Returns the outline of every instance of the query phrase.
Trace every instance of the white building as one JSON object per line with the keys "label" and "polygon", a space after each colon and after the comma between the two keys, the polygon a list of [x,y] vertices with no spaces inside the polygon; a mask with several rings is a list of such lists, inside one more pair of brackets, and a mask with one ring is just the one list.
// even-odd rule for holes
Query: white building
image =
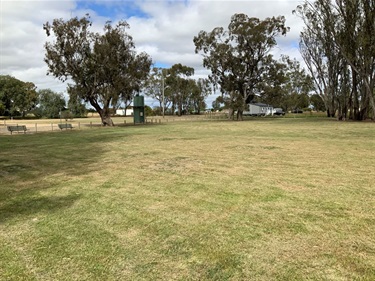
{"label": "white building", "polygon": [[273,113],[273,106],[268,104],[258,103],[252,103],[248,104],[248,110],[243,111],[243,115],[257,116],[261,116],[272,115]]}
{"label": "white building", "polygon": [[133,108],[129,108],[125,109],[117,109],[116,111],[116,115],[125,116],[133,116],[134,114]]}

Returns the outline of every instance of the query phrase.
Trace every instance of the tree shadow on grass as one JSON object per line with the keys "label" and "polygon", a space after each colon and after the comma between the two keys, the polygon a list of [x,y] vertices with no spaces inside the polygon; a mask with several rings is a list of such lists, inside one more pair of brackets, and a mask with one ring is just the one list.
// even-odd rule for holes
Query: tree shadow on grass
{"label": "tree shadow on grass", "polygon": [[43,197],[39,191],[54,188],[59,191],[59,185],[64,186],[65,181],[83,176],[97,171],[99,166],[93,164],[102,162],[103,154],[108,153],[107,145],[122,138],[130,142],[131,133],[113,129],[109,130],[104,130],[81,131],[65,133],[46,133],[30,135],[0,137],[0,222],[17,215],[25,215],[42,211],[47,211],[69,206],[79,197],[75,196],[55,197]]}
{"label": "tree shadow on grass", "polygon": [[50,213],[56,211],[60,211],[61,209],[68,208],[74,204],[82,195],[76,194],[71,195],[63,196],[37,197],[18,197],[14,200],[7,203],[0,207],[0,224],[8,220],[15,218],[23,218],[36,215],[36,214],[46,212]]}

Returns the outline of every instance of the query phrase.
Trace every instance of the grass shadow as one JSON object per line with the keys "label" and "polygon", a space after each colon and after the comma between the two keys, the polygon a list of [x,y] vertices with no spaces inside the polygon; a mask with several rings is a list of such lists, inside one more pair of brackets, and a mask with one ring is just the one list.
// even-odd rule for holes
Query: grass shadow
{"label": "grass shadow", "polygon": [[33,196],[33,197],[28,196],[27,198],[23,197],[17,197],[13,200],[4,204],[0,208],[0,224],[15,217],[22,217],[22,218],[37,214],[43,212],[48,212],[48,213],[60,210],[64,208],[67,208],[74,204],[75,201],[79,199],[82,196],[78,194],[72,194],[65,196],[38,197]]}
{"label": "grass shadow", "polygon": [[69,177],[80,176],[98,170],[97,165],[91,165],[94,163],[99,163],[102,156],[106,151],[107,145],[121,138],[131,139],[131,132],[116,128],[104,129],[84,131],[78,131],[66,133],[47,133],[13,136],[8,136],[0,137],[1,156],[0,159],[0,210],[8,210],[13,206],[17,211],[20,204],[10,205],[10,202],[17,202],[20,200],[26,200],[21,205],[27,205],[28,198],[35,198],[28,203],[38,206],[37,208],[42,208],[39,203],[47,202],[35,200],[41,190],[45,190],[51,188],[55,188],[61,181],[68,180]]}

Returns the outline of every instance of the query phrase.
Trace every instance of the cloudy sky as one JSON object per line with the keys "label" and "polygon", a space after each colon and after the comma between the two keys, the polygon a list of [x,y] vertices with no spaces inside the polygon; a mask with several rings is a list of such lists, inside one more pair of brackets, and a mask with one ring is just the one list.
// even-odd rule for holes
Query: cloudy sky
{"label": "cloudy sky", "polygon": [[[202,67],[202,57],[194,52],[193,38],[202,30],[209,31],[218,26],[227,27],[233,14],[238,13],[244,13],[251,17],[263,18],[282,15],[286,17],[286,23],[291,29],[287,36],[278,38],[278,46],[273,52],[277,59],[282,54],[301,60],[298,48],[298,39],[302,26],[301,20],[292,14],[292,10],[303,1],[295,0],[278,0],[268,1],[244,0],[240,1],[220,0],[213,1],[209,0],[121,0],[113,1],[101,0],[97,1],[49,0],[36,1],[30,0],[0,0],[0,75],[11,75],[23,81],[32,82],[40,89],[49,88],[57,92],[66,92],[66,85],[54,78],[46,75],[47,67],[43,60],[44,56],[44,44],[47,39],[42,27],[45,22],[51,22],[56,18],[67,20],[73,17],[80,17],[89,13],[93,22],[93,30],[101,31],[106,21],[111,20],[114,24],[121,20],[126,20],[130,25],[129,32],[133,37],[138,51],[145,51],[150,55],[157,66],[169,67],[176,63],[180,63],[195,68],[195,77],[206,77],[209,72]],[[210,105],[213,97],[206,102]],[[147,104],[152,105],[152,101],[148,100]]]}

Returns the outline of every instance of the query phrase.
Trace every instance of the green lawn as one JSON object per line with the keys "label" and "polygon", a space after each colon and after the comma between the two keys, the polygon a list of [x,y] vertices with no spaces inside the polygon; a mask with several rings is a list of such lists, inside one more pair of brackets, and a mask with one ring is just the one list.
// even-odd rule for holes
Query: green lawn
{"label": "green lawn", "polygon": [[316,118],[255,118],[242,122],[235,122],[219,120],[166,123],[156,125],[134,126],[33,134],[6,135],[0,136],[0,280],[375,280],[375,123],[340,122]]}

